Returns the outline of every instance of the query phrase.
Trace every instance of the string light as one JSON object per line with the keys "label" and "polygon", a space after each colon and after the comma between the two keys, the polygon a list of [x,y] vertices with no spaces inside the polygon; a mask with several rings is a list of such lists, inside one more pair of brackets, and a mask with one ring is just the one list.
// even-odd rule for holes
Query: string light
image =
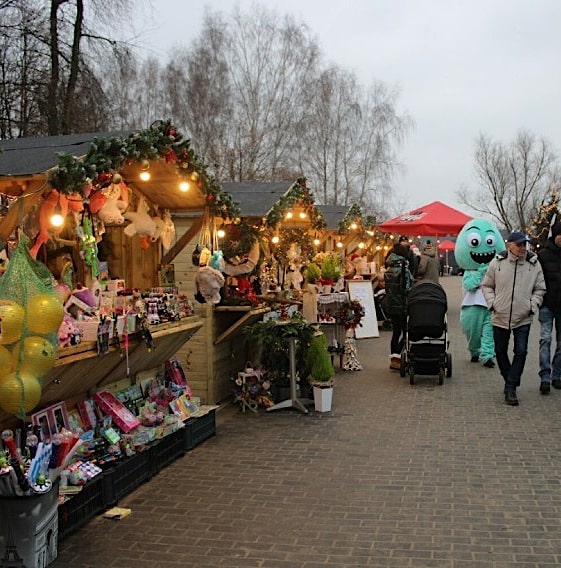
{"label": "string light", "polygon": [[292,219],[293,215],[294,214],[290,211],[289,210],[286,214],[285,218],[288,219]]}
{"label": "string light", "polygon": [[189,185],[188,181],[184,180],[180,182],[179,187],[180,191],[185,193],[186,192],[189,190]]}
{"label": "string light", "polygon": [[221,239],[224,238],[226,233],[225,232],[223,229],[219,229],[217,232],[217,237]]}
{"label": "string light", "polygon": [[271,242],[274,244],[278,244],[280,239],[278,235],[274,235],[276,236],[273,236]]}
{"label": "string light", "polygon": [[319,246],[321,242],[320,239],[316,238],[313,240],[313,244],[316,246]]}
{"label": "string light", "polygon": [[62,215],[62,209],[60,203],[60,198],[55,205],[53,214],[50,219],[50,222],[52,226],[57,227],[62,227],[63,223],[64,223],[64,219]]}

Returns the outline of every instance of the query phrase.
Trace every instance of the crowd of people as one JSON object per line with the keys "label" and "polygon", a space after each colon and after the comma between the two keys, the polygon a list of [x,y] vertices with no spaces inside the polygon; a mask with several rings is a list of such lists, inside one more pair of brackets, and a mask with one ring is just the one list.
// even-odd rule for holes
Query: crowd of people
{"label": "crowd of people", "polygon": [[[519,404],[517,393],[526,362],[530,329],[533,319],[537,314],[540,327],[539,352],[539,393],[549,395],[551,387],[561,390],[561,222],[552,225],[548,240],[538,253],[532,251],[528,237],[521,231],[511,231],[506,240],[506,246],[494,247],[492,255],[472,255],[480,264],[463,276],[464,299],[461,313],[464,320],[462,324],[472,362],[481,363],[488,368],[495,368],[495,362],[504,381],[504,394],[506,405],[515,406]],[[390,369],[399,370],[406,338],[407,316],[407,299],[412,286],[417,282],[427,280],[438,283],[442,270],[437,248],[430,240],[426,241],[420,255],[414,255],[407,236],[401,236],[386,256],[383,275],[378,279],[374,291],[377,308],[388,321],[392,332],[390,343]],[[511,358],[509,351],[511,336],[513,341]],[[553,345],[553,330],[555,330],[555,345]],[[470,334],[469,329],[478,331]],[[488,238],[488,244],[494,241]]]}

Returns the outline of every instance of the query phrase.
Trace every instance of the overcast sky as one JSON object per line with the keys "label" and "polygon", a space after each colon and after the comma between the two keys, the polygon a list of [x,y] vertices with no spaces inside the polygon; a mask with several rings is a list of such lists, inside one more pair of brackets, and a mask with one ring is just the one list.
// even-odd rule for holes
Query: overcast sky
{"label": "overcast sky", "polygon": [[[456,200],[455,193],[463,183],[469,188],[476,187],[473,165],[475,139],[482,132],[499,141],[510,142],[521,128],[548,139],[558,154],[561,150],[561,0],[346,0],[269,0],[261,3],[282,15],[289,13],[307,24],[317,39],[326,60],[355,71],[365,87],[376,79],[401,90],[396,110],[409,113],[416,125],[399,152],[406,172],[394,179],[394,187],[409,209],[437,200],[471,213]],[[227,14],[237,5],[245,12],[256,3],[249,0],[153,0],[152,21],[144,15],[142,39],[151,47],[151,53],[166,58],[177,43],[188,44],[199,34],[205,5]]]}

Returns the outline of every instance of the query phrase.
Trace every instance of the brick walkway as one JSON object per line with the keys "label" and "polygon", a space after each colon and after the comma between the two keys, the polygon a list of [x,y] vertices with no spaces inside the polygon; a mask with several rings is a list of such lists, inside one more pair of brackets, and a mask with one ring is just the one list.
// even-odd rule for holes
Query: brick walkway
{"label": "brick walkway", "polygon": [[332,413],[304,415],[292,409],[254,415],[229,407],[217,412],[217,435],[184,456],[119,503],[132,509],[132,515],[118,522],[98,517],[59,545],[59,558],[50,566],[90,568],[220,567],[237,568],[404,567],[497,568],[558,566],[561,562],[561,438],[556,427],[560,412],[561,390],[541,397],[537,372],[538,322],[534,322],[527,365],[519,395],[520,407],[505,406],[499,371],[471,363],[459,327],[460,277],[442,279],[449,298],[449,336],[453,358],[453,376],[438,387],[436,377],[418,377],[415,386],[388,369],[389,335],[357,341],[363,372],[338,373]]}

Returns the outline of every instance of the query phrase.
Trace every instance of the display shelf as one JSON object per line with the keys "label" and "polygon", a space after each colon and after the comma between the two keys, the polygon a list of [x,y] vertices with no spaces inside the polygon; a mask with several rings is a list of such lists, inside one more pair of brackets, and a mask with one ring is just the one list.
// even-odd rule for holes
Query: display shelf
{"label": "display shelf", "polygon": [[145,451],[139,452],[123,460],[104,473],[102,478],[103,482],[103,497],[104,507],[110,507],[114,505],[123,497],[151,478],[151,448]]}
{"label": "display shelf", "polygon": [[191,450],[209,438],[216,434],[215,415],[215,410],[214,408],[199,417],[188,418],[185,422],[184,442],[186,451]]}
{"label": "display shelf", "polygon": [[156,441],[151,445],[150,452],[150,471],[151,475],[155,475],[165,467],[178,458],[184,455],[185,451],[184,446],[184,437],[182,428]]}
{"label": "display shelf", "polygon": [[69,498],[58,507],[58,538],[60,540],[78,530],[94,517],[104,510],[103,483],[102,473],[87,482],[79,493]]}

